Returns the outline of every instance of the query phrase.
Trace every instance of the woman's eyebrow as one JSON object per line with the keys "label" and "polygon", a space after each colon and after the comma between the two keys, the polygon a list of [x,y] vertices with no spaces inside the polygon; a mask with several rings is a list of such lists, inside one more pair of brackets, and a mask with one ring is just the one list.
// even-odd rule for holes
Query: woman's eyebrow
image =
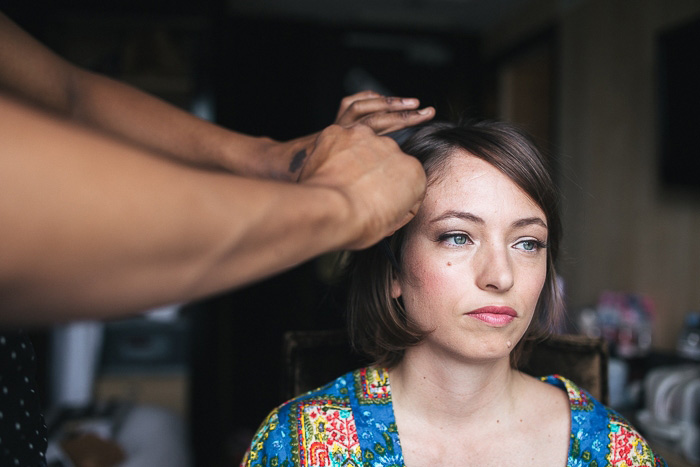
{"label": "woman's eyebrow", "polygon": [[512,223],[512,228],[520,228],[525,227],[531,225],[540,225],[546,229],[548,228],[546,222],[539,217],[528,217],[530,218],[525,218],[517,220]]}
{"label": "woman's eyebrow", "polygon": [[457,218],[481,224],[485,224],[485,221],[480,217],[468,212],[458,211],[454,210],[450,210],[445,212],[439,216],[431,220],[430,223],[438,222],[446,219],[453,218]]}
{"label": "woman's eyebrow", "polygon": [[[453,210],[449,210],[430,220],[430,223],[434,223],[453,218],[457,218],[480,224],[485,224],[484,219],[474,214],[468,212]],[[539,217],[534,216],[534,217],[523,218],[515,221],[510,225],[514,228],[520,228],[532,225],[538,225],[546,229],[548,228],[546,222]]]}

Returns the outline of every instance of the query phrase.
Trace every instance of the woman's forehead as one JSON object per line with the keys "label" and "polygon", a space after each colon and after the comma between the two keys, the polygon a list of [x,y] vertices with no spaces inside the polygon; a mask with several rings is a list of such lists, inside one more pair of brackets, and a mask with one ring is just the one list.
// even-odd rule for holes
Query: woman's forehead
{"label": "woman's forehead", "polygon": [[[437,196],[445,190],[455,192],[473,189],[473,185],[482,184],[485,177],[501,186],[510,184],[515,185],[511,180],[490,163],[464,150],[458,150],[450,154],[440,165],[435,167],[428,180],[428,185],[426,189],[426,196]],[[498,189],[495,185],[492,189]]]}
{"label": "woman's forehead", "polygon": [[420,214],[431,216],[436,214],[436,211],[445,210],[475,209],[485,214],[490,213],[500,213],[504,215],[517,216],[522,214],[546,216],[540,207],[528,194],[506,175],[488,162],[465,151],[459,151],[454,153],[432,174]]}

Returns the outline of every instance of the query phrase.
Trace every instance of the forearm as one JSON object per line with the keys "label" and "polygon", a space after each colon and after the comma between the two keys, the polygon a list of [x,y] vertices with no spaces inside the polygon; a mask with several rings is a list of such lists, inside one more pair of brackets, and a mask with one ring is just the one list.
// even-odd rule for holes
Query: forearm
{"label": "forearm", "polygon": [[267,138],[249,136],[234,132],[204,120],[133,87],[77,67],[57,55],[29,35],[0,12],[0,89],[53,112],[170,158],[198,166],[223,169],[240,175],[270,178],[294,178],[287,174],[289,163],[300,142],[279,143]]}
{"label": "forearm", "polygon": [[288,170],[295,142],[281,143],[265,137],[250,136],[235,132],[199,118],[166,102],[123,83],[76,68],[71,75],[72,100],[70,104],[72,117],[80,122],[169,157],[197,166],[226,170],[238,175],[266,178],[289,179]]}
{"label": "forearm", "polygon": [[144,151],[50,118],[0,97],[0,140],[0,258],[0,321],[7,323],[43,323],[67,319],[113,317],[171,302],[186,301],[248,283],[288,268],[325,251],[342,247],[348,237],[356,234],[344,197],[330,188],[245,179],[231,175],[193,169],[150,156]]}
{"label": "forearm", "polygon": [[[205,168],[222,169],[241,176],[292,181],[298,181],[308,157],[315,147],[318,133],[285,142],[278,142],[269,138],[243,135],[198,118],[138,89],[77,67],[58,56],[34,39],[0,12],[0,89],[100,131],[177,161]],[[341,103],[335,123],[347,129],[361,123],[373,129],[376,134],[384,134],[429,120],[434,114],[434,108],[418,109],[418,99],[385,97],[368,91],[345,97]]]}

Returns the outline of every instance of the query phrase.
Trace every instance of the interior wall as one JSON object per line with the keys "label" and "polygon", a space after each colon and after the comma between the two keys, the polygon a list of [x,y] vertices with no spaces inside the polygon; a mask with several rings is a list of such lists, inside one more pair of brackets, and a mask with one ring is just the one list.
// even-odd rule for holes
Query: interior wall
{"label": "interior wall", "polygon": [[534,1],[528,13],[494,29],[486,39],[486,52],[495,55],[542,29],[556,25],[558,33],[558,120],[555,125],[560,185],[563,193],[564,257],[558,268],[566,281],[568,303],[571,310],[595,304],[601,291],[612,290],[646,294],[655,302],[657,314],[653,330],[654,348],[673,350],[686,313],[700,307],[700,197],[670,193],[659,185],[657,170],[656,58],[655,41],[657,33],[700,15],[700,3],[693,0],[656,1],[600,0],[558,1]]}

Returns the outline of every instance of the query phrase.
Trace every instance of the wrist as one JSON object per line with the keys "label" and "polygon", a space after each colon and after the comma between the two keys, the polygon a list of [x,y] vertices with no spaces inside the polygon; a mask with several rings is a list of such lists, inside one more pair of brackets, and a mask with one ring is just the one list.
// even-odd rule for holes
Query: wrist
{"label": "wrist", "polygon": [[269,165],[268,160],[272,158],[271,154],[275,152],[277,147],[280,143],[268,137],[262,136],[249,136],[225,129],[225,135],[217,143],[216,164],[223,169],[237,175],[249,178],[269,178]]}
{"label": "wrist", "polygon": [[317,133],[301,137],[279,144],[277,157],[274,159],[280,163],[280,170],[284,171],[283,179],[289,181],[298,182],[303,169],[315,147],[315,144],[318,134]]}
{"label": "wrist", "polygon": [[346,193],[334,187],[311,185],[312,195],[315,202],[319,204],[322,214],[315,230],[319,235],[313,235],[318,239],[324,239],[326,244],[318,246],[325,252],[351,249],[362,230],[352,202]]}
{"label": "wrist", "polygon": [[310,135],[287,141],[281,142],[265,136],[252,137],[230,132],[230,135],[235,135],[235,140],[230,138],[221,145],[222,151],[218,159],[219,166],[238,175],[246,177],[293,182],[297,181],[305,162],[313,147],[317,135]]}

